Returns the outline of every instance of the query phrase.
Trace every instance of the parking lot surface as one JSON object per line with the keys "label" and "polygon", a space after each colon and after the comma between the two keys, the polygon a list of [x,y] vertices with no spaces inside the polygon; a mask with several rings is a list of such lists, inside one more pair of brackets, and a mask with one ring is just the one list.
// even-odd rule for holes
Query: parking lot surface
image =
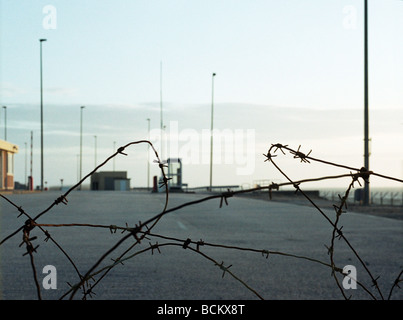
{"label": "parking lot surface", "polygon": [[[164,215],[140,244],[132,246],[137,240],[132,235],[103,258],[96,270],[109,266],[126,250],[130,248],[125,257],[132,256],[113,268],[92,290],[88,299],[123,300],[172,300],[193,299],[197,300],[284,299],[302,300],[317,299],[344,299],[331,272],[328,248],[331,242],[333,227],[315,208],[283,202],[274,202],[235,197],[227,198],[228,206],[218,198],[184,207]],[[164,207],[165,195],[140,192],[74,191],[69,195],[67,204],[60,203],[36,221],[52,236],[53,242],[37,227],[31,230],[32,244],[39,246],[33,254],[37,277],[43,299],[59,299],[80,281],[78,273],[84,275],[109,250],[127,235],[120,227],[132,227],[159,214]],[[371,274],[376,278],[384,298],[387,298],[394,281],[403,267],[403,221],[347,212],[341,216],[339,226]],[[38,299],[30,258],[22,241],[22,231],[0,245],[0,298],[6,300],[29,300]],[[379,293],[372,285],[371,278],[342,238],[334,243],[334,259],[336,266],[342,268],[348,265],[356,268],[357,279],[379,299]],[[43,193],[6,195],[9,199],[22,208],[32,218],[47,208],[59,195],[56,191]],[[0,199],[0,235],[2,240],[22,226],[27,219],[11,204]],[[168,209],[208,196],[200,194],[179,194],[170,194]],[[44,271],[44,266],[54,266],[57,273],[57,288],[44,289],[44,280],[49,273]],[[357,289],[346,289],[345,293],[353,299],[372,299],[359,285]],[[403,299],[403,290],[396,288],[391,298]],[[326,214],[334,221],[335,211],[325,210]],[[84,296],[79,289],[73,299],[80,299]],[[92,284],[100,277],[100,272],[88,283]],[[339,275],[340,286],[344,279]]]}

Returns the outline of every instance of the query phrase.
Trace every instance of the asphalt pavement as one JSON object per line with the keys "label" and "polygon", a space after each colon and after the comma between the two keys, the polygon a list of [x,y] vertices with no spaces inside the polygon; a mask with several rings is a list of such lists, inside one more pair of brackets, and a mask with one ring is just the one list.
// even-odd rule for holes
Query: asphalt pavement
{"label": "asphalt pavement", "polygon": [[[233,197],[227,199],[228,205],[220,199],[214,199],[184,207],[164,215],[140,244],[132,246],[136,239],[132,235],[121,241],[128,233],[118,227],[132,227],[158,215],[164,207],[165,195],[142,192],[74,191],[69,195],[67,204],[59,203],[35,222],[42,224],[56,224],[65,226],[42,226],[53,238],[46,241],[46,235],[37,226],[30,231],[31,243],[39,248],[32,254],[42,299],[59,299],[80,281],[79,274],[83,275],[99,261],[94,271],[113,265],[115,259],[127,250],[128,259],[116,265],[93,287],[87,299],[106,300],[253,300],[262,298],[269,300],[331,300],[344,298],[332,274],[329,251],[333,229],[329,222],[313,207],[294,204]],[[403,266],[403,221],[347,212],[340,217],[343,234],[362,260],[364,267],[343,239],[335,241],[334,260],[337,267],[352,266],[356,269],[357,280],[377,298],[388,298],[392,286]],[[38,299],[30,256],[26,254],[21,231],[0,245],[0,298],[6,300],[31,300]],[[61,194],[53,192],[5,195],[32,218],[50,206]],[[28,218],[4,199],[0,199],[0,242],[23,225]],[[178,194],[170,194],[168,209],[205,198],[207,194]],[[354,299],[372,299],[370,295],[358,285],[356,289],[345,289],[344,293]],[[392,292],[392,299],[403,299],[403,289],[396,288]],[[368,272],[376,279],[381,293],[374,287]],[[324,210],[333,221],[335,214],[334,210]],[[102,273],[97,273],[89,282],[92,286]],[[55,274],[43,268],[47,266],[55,266]],[[56,288],[44,289],[48,283],[56,283]],[[83,295],[79,289],[73,299],[81,299]],[[341,287],[345,279],[339,274],[338,278]],[[117,248],[104,255],[120,242]],[[47,277],[56,274],[56,279]]]}

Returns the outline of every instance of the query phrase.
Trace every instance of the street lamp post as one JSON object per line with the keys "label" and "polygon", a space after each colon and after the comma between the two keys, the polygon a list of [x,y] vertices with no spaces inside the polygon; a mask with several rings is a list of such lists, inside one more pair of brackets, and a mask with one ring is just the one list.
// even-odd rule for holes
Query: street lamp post
{"label": "street lamp post", "polygon": [[27,142],[24,142],[25,146],[25,165],[24,180],[25,189],[28,189],[27,184]]}
{"label": "street lamp post", "polygon": [[[80,109],[81,113],[80,114],[80,182],[82,178],[82,134],[83,120],[82,122],[83,114],[83,110],[85,107],[86,106],[81,106]],[[80,185],[80,191],[81,189],[81,183]]]}
{"label": "street lamp post", "polygon": [[94,168],[96,168],[97,164],[97,137],[98,136],[94,135],[95,145],[94,160]]}
{"label": "street lamp post", "polygon": [[33,131],[31,131],[30,134],[30,174],[28,182],[29,186],[29,190],[33,191]]}
{"label": "street lamp post", "polygon": [[214,78],[216,75],[214,72],[212,75],[212,93],[211,112],[211,125],[210,144],[210,191],[212,191],[212,171],[213,153],[213,125],[214,107]]}
{"label": "street lamp post", "polygon": [[[147,160],[147,191],[149,190],[150,186],[150,161],[149,157],[150,145],[148,145]],[[148,141],[150,138],[150,118],[145,119],[148,121]]]}
{"label": "street lamp post", "polygon": [[79,160],[80,156],[79,154],[76,154],[77,166],[77,180],[80,181],[80,172],[79,172],[80,170],[79,166],[80,158]]}
{"label": "street lamp post", "polygon": [[162,62],[160,62],[160,126],[161,132],[163,129],[163,114],[162,107],[163,109],[162,98]]}
{"label": "street lamp post", "polygon": [[5,113],[4,118],[5,116],[4,120],[5,126],[4,131],[5,129],[5,141],[7,141],[7,106],[3,106]]}
{"label": "street lamp post", "polygon": [[[113,144],[113,152],[115,152],[116,148],[116,141],[114,141]],[[117,157],[113,157],[113,171],[115,171],[115,158]]]}
{"label": "street lamp post", "polygon": [[[368,11],[367,0],[364,0],[364,166],[369,172],[369,125],[368,121],[369,117],[368,112],[368,14],[367,16]],[[369,205],[370,192],[369,189],[369,177],[364,183],[364,198],[363,205]]]}
{"label": "street lamp post", "polygon": [[43,86],[42,65],[42,42],[47,41],[46,39],[39,39],[40,43],[40,110],[41,130],[41,191],[43,191],[44,185],[44,170],[43,151],[43,101]]}
{"label": "street lamp post", "polygon": [[164,158],[163,149],[164,143],[164,141],[163,136],[164,138],[163,132],[164,128],[163,119],[163,106],[162,87],[162,60],[160,63],[160,133],[161,137],[160,141],[161,145],[160,152],[161,160],[165,159]]}

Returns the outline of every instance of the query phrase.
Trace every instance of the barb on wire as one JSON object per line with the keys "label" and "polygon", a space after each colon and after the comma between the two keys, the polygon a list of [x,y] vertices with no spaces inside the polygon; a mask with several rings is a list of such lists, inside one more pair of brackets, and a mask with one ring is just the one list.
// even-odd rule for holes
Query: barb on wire
{"label": "barb on wire", "polygon": [[223,200],[228,207],[228,200],[226,200],[234,195],[234,192],[229,189],[227,189],[227,192],[222,193],[221,195],[220,206],[218,207],[222,208],[223,202]]}
{"label": "barb on wire", "polygon": [[292,150],[289,152],[294,155],[294,158],[299,158],[301,161],[302,162],[310,163],[309,159],[309,155],[312,151],[311,149],[308,154],[305,155],[305,154],[299,151],[301,146],[301,144],[296,151]]}

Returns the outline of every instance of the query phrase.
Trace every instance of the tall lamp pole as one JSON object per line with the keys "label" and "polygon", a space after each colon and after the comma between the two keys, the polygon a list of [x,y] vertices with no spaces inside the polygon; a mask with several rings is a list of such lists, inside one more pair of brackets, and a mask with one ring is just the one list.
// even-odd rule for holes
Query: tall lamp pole
{"label": "tall lamp pole", "polygon": [[[147,190],[149,190],[150,186],[150,162],[149,155],[150,145],[148,145],[148,149],[147,156],[148,154],[147,161]],[[148,121],[148,141],[150,138],[150,118],[145,119]]]}
{"label": "tall lamp pole", "polygon": [[[364,166],[369,172],[369,126],[368,103],[368,15],[368,11],[367,0],[364,0]],[[363,201],[364,205],[369,205],[370,192],[369,189],[369,180],[364,181],[364,197]]]}
{"label": "tall lamp pole", "polygon": [[97,137],[98,136],[94,135],[95,145],[94,160],[94,168],[96,168],[97,164]]}
{"label": "tall lamp pole", "polygon": [[163,160],[164,159],[163,150],[164,141],[163,136],[163,131],[164,127],[163,122],[163,106],[162,87],[162,60],[160,63],[160,123],[161,145],[160,151],[161,155],[161,160]]}
{"label": "tall lamp pole", "polygon": [[214,78],[216,75],[214,72],[212,75],[212,93],[211,112],[211,125],[210,144],[210,191],[212,191],[212,172],[213,154],[213,125],[214,107]]}
{"label": "tall lamp pole", "polygon": [[[83,120],[82,122],[83,114],[83,110],[85,107],[86,106],[81,106],[80,109],[81,113],[80,111],[80,182],[82,178],[82,134]],[[81,189],[81,183],[80,185],[80,191]]]}
{"label": "tall lamp pole", "polygon": [[4,131],[5,129],[5,141],[7,141],[7,106],[3,106],[3,107],[5,111],[5,117],[4,121],[5,125]]}
{"label": "tall lamp pole", "polygon": [[41,191],[43,191],[44,187],[44,171],[43,152],[43,102],[43,87],[42,66],[42,42],[47,41],[46,39],[39,39],[40,43],[40,110],[41,130]]}
{"label": "tall lamp pole", "polygon": [[[113,157],[113,171],[115,171],[115,161],[116,157]],[[114,141],[113,144],[113,150],[115,153],[116,147],[116,141]]]}
{"label": "tall lamp pole", "polygon": [[23,143],[25,144],[25,168],[24,177],[25,177],[24,181],[25,189],[28,189],[27,180],[27,142]]}
{"label": "tall lamp pole", "polygon": [[162,60],[160,63],[160,126],[161,132],[163,129],[163,114],[162,107],[163,109],[162,98]]}

